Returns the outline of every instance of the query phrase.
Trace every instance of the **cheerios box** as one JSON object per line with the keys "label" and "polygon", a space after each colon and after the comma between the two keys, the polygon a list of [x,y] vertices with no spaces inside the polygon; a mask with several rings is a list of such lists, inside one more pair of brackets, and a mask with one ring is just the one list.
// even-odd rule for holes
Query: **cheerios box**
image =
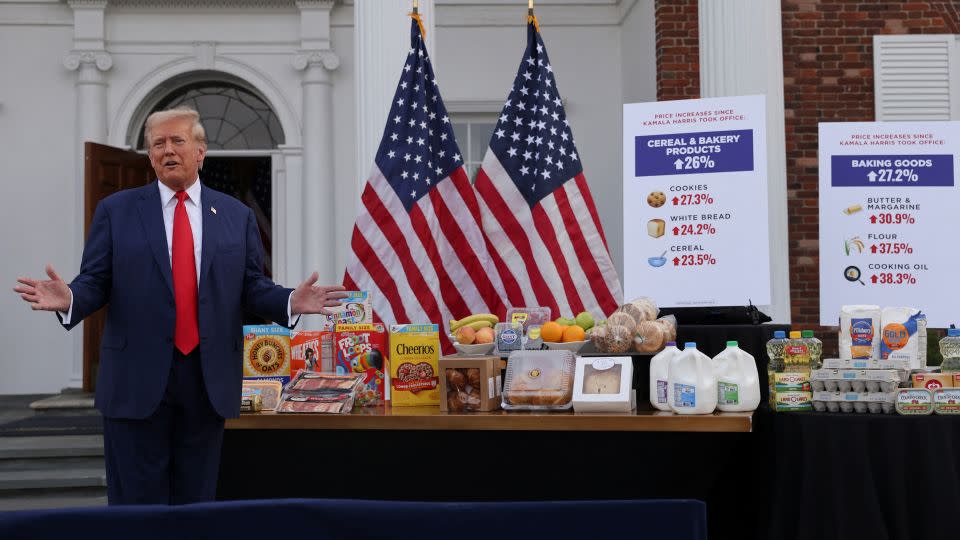
{"label": "cheerios box", "polygon": [[285,384],[290,381],[291,371],[290,329],[277,325],[244,325],[243,330],[244,339],[243,356],[243,377],[247,380],[275,380]]}
{"label": "cheerios box", "polygon": [[388,380],[389,396],[392,406],[438,406],[440,402],[439,375],[438,363],[440,351],[439,324],[399,324],[391,326],[389,340],[390,353],[388,360]]}

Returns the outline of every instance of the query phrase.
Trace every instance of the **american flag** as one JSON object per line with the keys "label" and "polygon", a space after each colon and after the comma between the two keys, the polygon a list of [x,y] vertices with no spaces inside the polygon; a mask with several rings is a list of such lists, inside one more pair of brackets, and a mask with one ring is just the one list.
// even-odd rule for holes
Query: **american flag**
{"label": "american flag", "polygon": [[509,304],[523,306],[550,306],[555,317],[574,316],[582,311],[607,315],[616,309],[622,300],[622,291],[618,275],[612,263],[595,206],[584,176],[581,162],[556,84],[553,69],[535,22],[528,24],[528,42],[513,87],[503,108],[476,180],[476,188],[480,197],[483,228],[493,246],[490,251],[505,288]]}
{"label": "american flag", "polygon": [[[371,291],[375,317],[386,323],[438,323],[444,330],[450,320],[478,313],[494,313],[502,318],[505,314],[502,284],[490,262],[487,240],[481,229],[479,204],[463,166],[463,160],[417,23],[414,19],[411,26],[411,44],[372,171],[362,192],[360,213],[354,228],[344,284],[349,289]],[[450,353],[451,347],[445,331],[440,331],[444,350]]]}

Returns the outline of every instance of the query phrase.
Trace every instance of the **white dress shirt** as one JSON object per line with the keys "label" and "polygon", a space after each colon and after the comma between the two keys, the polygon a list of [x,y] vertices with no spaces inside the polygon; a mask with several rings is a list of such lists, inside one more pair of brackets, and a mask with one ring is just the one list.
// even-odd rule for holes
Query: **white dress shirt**
{"label": "white dress shirt", "polygon": [[[193,238],[197,281],[199,287],[201,260],[203,223],[200,203],[201,183],[198,178],[191,186],[186,189],[187,197],[184,202]],[[163,219],[168,251],[172,269],[172,250],[173,228],[176,207],[178,203],[176,196],[176,192],[161,182],[157,181],[162,207]],[[299,315],[294,318],[292,314],[291,304],[292,292],[288,300],[287,312],[289,326],[295,326],[299,321]],[[72,316],[73,297],[71,289],[70,293],[71,297],[70,308],[66,313],[60,312],[63,319],[63,324],[69,324]]]}
{"label": "white dress shirt", "polygon": [[[203,223],[200,204],[201,183],[199,179],[186,189],[187,197],[184,202],[191,229],[193,240],[197,281],[199,286],[202,242],[202,233]],[[168,250],[172,269],[172,250],[173,228],[176,208],[178,204],[175,191],[158,181],[163,214],[163,218]]]}

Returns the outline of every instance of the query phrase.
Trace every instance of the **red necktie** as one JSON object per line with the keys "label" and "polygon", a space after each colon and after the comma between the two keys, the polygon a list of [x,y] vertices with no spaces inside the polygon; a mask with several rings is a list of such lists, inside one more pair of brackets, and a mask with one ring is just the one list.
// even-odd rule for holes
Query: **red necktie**
{"label": "red necktie", "polygon": [[176,313],[174,343],[177,349],[186,356],[199,344],[198,321],[198,297],[193,235],[185,204],[187,193],[179,190],[176,194],[178,203],[175,209],[172,239],[172,268]]}

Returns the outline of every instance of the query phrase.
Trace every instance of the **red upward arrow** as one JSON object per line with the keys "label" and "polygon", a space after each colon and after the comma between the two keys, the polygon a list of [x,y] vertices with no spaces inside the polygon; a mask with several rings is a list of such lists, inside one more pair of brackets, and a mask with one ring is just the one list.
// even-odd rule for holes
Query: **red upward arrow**
{"label": "red upward arrow", "polygon": [[679,265],[680,259],[676,257],[673,260],[675,266]]}
{"label": "red upward arrow", "polygon": [[674,227],[673,229],[673,233],[674,235],[678,235],[679,233],[679,229],[678,227]]}
{"label": "red upward arrow", "polygon": [[873,224],[875,224],[877,221],[877,217],[874,215],[873,214],[870,218],[870,222]]}
{"label": "red upward arrow", "polygon": [[673,205],[678,205],[679,200],[678,197],[675,197],[672,199]]}
{"label": "red upward arrow", "polygon": [[871,282],[875,284],[877,283],[878,279],[879,278],[875,275],[872,275],[871,278]]}
{"label": "red upward arrow", "polygon": [[875,254],[876,252],[877,254],[877,247],[876,245],[872,245],[871,248],[871,253]]}

